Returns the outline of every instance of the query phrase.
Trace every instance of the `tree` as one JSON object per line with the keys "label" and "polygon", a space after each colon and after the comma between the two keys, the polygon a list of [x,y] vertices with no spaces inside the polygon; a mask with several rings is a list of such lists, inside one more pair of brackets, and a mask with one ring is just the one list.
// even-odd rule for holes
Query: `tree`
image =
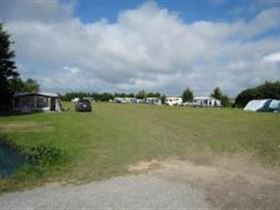
{"label": "tree", "polygon": [[216,87],[213,91],[213,93],[211,93],[211,97],[215,98],[216,99],[221,100],[223,96],[223,94],[220,88],[218,87]]}
{"label": "tree", "polygon": [[160,98],[161,96],[162,95],[158,92],[147,92],[145,95],[145,97],[155,97]]}
{"label": "tree", "polygon": [[140,99],[144,99],[146,96],[146,92],[144,90],[140,90],[142,91],[139,91],[137,95],[135,96]]}
{"label": "tree", "polygon": [[226,95],[224,95],[219,87],[216,87],[213,91],[213,93],[211,93],[211,97],[212,97],[221,101],[221,104],[226,107],[230,106],[231,105],[230,102],[229,97]]}
{"label": "tree", "polygon": [[226,95],[222,95],[221,99],[219,100],[221,100],[221,104],[225,107],[230,107],[232,105],[228,96]]}
{"label": "tree", "polygon": [[27,79],[24,83],[23,87],[23,91],[21,92],[38,92],[40,88],[40,86],[37,82],[36,80],[32,79],[28,78],[30,79]]}
{"label": "tree", "polygon": [[40,86],[36,80],[32,79],[23,80],[19,77],[17,77],[17,78],[11,81],[11,89],[15,92],[38,92],[40,88]]}
{"label": "tree", "polygon": [[16,78],[11,81],[11,89],[15,92],[24,92],[24,90],[25,82],[19,77]]}
{"label": "tree", "polygon": [[14,43],[10,41],[10,35],[3,29],[3,25],[4,24],[0,23],[0,100],[0,112],[4,112],[8,111],[11,103],[12,95],[14,91],[12,86],[14,81],[18,78],[19,74],[16,69],[15,60],[14,62],[15,55],[13,50],[11,50],[11,44],[13,44]]}
{"label": "tree", "polygon": [[190,89],[190,88],[187,87],[185,91],[184,89],[182,96],[183,102],[192,102],[193,100],[193,93]]}
{"label": "tree", "polygon": [[163,96],[162,94],[160,98],[162,102],[162,104],[165,104],[166,96],[164,93]]}
{"label": "tree", "polygon": [[130,93],[129,92],[128,97],[134,98],[135,97],[134,93]]}
{"label": "tree", "polygon": [[237,95],[235,102],[235,106],[240,107],[244,107],[250,100],[257,99],[263,99],[267,98],[274,99],[280,99],[280,81],[273,82],[267,81],[265,83],[256,87],[247,89],[244,90]]}

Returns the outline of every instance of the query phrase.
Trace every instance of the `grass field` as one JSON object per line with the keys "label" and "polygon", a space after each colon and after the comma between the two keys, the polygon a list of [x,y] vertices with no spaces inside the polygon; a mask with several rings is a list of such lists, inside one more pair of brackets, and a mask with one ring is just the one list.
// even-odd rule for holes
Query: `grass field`
{"label": "grass field", "polygon": [[127,166],[142,160],[159,159],[176,156],[183,157],[193,153],[205,152],[216,153],[241,153],[251,154],[258,160],[270,165],[280,166],[280,115],[271,113],[255,113],[229,109],[218,109],[175,107],[140,105],[130,105],[103,103],[96,103],[92,113],[80,113],[73,111],[72,104],[66,102],[65,106],[71,109],[62,113],[42,113],[5,117],[0,117],[0,132],[5,134],[17,144],[25,147],[42,144],[53,145],[62,149],[66,152],[68,159],[64,164],[43,168],[39,171],[22,170],[10,178],[0,180],[0,191],[38,185],[47,182],[66,181],[70,182],[96,180],[127,173]]}

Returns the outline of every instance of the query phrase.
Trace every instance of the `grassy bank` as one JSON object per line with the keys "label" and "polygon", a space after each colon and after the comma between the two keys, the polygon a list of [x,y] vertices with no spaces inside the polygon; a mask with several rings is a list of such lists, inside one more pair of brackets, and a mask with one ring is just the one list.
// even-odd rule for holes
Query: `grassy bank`
{"label": "grassy bank", "polygon": [[96,180],[126,173],[127,166],[144,159],[159,159],[174,156],[184,156],[192,153],[205,152],[221,153],[225,152],[234,153],[251,153],[258,159],[272,165],[280,166],[280,115],[271,113],[253,113],[230,109],[218,109],[175,107],[139,105],[131,105],[100,103],[94,104],[94,109],[92,113],[82,113],[74,112],[71,103],[65,105],[71,109],[62,113],[40,113],[27,115],[4,117],[0,117],[0,133],[4,133],[17,144],[26,147],[43,144],[50,145],[63,149],[67,153],[68,161],[59,165],[46,167],[33,171],[29,169],[23,170],[7,180],[0,180],[0,190],[19,188],[26,186],[31,186],[50,181],[63,181]]}

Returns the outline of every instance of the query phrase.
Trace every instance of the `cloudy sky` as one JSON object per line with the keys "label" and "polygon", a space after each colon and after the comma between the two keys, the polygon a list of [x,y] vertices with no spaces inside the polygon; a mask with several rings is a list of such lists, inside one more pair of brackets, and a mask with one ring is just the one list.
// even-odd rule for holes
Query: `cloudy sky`
{"label": "cloudy sky", "polygon": [[189,86],[196,95],[208,95],[214,87],[219,86],[227,95],[234,96],[245,88],[257,85],[267,80],[280,80],[280,1],[252,1],[240,0],[236,1],[216,0],[166,0],[156,1],[124,0],[39,0],[0,0],[0,21],[4,22],[6,29],[10,32],[15,43],[16,59],[18,68],[23,78],[33,78],[39,81],[43,91],[63,91],[72,90],[136,92],[141,89],[152,91],[159,91],[168,95],[179,95],[185,87]]}

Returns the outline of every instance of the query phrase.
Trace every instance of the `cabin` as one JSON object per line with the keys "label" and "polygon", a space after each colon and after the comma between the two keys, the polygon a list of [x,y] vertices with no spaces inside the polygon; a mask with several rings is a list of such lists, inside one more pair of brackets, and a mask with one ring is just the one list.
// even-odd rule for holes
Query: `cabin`
{"label": "cabin", "polygon": [[195,97],[193,100],[193,104],[194,106],[209,107],[220,107],[221,105],[221,101],[217,99],[210,97]]}
{"label": "cabin", "polygon": [[13,111],[16,112],[22,113],[39,112],[48,112],[52,111],[57,112],[62,112],[61,97],[59,94],[55,93],[50,93],[38,92],[36,93],[15,93],[13,97]]}

